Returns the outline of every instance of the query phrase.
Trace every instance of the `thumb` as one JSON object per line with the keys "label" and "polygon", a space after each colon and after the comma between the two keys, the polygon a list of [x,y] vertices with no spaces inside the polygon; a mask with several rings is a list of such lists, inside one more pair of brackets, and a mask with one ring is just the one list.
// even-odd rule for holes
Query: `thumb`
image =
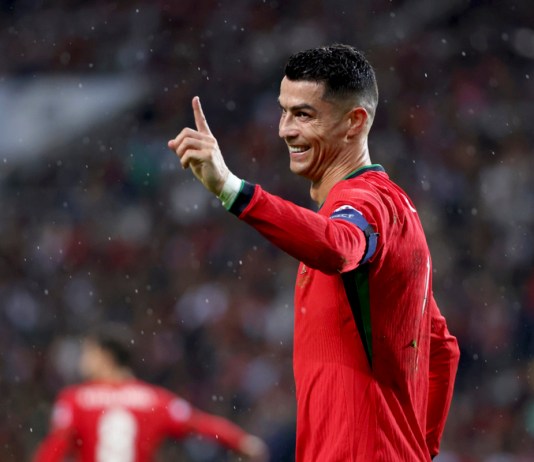
{"label": "thumb", "polygon": [[192,104],[195,122],[197,130],[201,133],[207,134],[211,134],[206,118],[203,112],[199,97],[195,96],[192,101]]}

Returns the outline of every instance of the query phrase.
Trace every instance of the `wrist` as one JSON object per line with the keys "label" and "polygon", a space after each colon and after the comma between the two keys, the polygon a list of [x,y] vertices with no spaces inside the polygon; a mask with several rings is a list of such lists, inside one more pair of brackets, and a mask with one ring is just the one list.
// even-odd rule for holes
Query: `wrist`
{"label": "wrist", "polygon": [[230,172],[224,183],[221,190],[217,196],[227,210],[230,208],[243,187],[243,181],[235,175]]}

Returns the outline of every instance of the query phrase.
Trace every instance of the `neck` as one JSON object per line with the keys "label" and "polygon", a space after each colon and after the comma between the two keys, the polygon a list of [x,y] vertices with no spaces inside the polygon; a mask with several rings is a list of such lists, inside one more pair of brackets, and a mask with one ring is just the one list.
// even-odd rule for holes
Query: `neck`
{"label": "neck", "polygon": [[109,368],[107,369],[101,369],[99,372],[97,377],[94,378],[98,381],[118,383],[135,378],[131,370],[127,368]]}
{"label": "neck", "polygon": [[351,153],[346,156],[346,160],[335,164],[329,167],[317,182],[312,182],[310,189],[310,195],[313,201],[320,205],[325,201],[328,194],[335,184],[342,180],[352,172],[360,168],[371,165],[370,157],[366,141],[364,145],[359,149],[357,154]]}

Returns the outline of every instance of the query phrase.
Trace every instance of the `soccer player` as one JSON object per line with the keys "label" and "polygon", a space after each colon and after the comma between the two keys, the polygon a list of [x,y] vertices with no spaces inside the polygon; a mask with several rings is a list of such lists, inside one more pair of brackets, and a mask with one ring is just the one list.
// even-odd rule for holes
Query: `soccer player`
{"label": "soccer player", "polygon": [[132,373],[130,343],[132,338],[124,326],[108,325],[84,339],[80,364],[81,373],[88,380],[83,384],[69,387],[61,392],[54,406],[51,432],[38,448],[34,456],[33,462],[63,462],[68,455],[75,455],[78,462],[153,462],[157,449],[166,437],[180,439],[193,434],[202,435],[247,457],[250,461],[264,462],[268,460],[267,445],[258,437],[248,434],[228,420],[205,413],[193,407],[186,401],[167,390],[136,379]]}
{"label": "soccer player", "polygon": [[178,156],[183,168],[190,168],[207,189],[217,195],[227,209],[299,261],[294,300],[294,370],[297,400],[297,461],[416,462],[428,461],[437,455],[452,396],[459,355],[457,341],[450,333],[433,296],[431,256],[416,208],[405,192],[390,179],[382,166],[371,163],[367,139],[377,107],[378,91],[374,70],[362,53],[350,46],[336,44],[297,53],[288,58],[280,88],[279,103],[281,110],[279,136],[287,143],[290,171],[311,181],[310,194],[319,207],[317,212],[300,207],[237,177],[227,168],[216,139],[210,131],[197,96],[192,101],[196,129],[186,128],[167,144]]}

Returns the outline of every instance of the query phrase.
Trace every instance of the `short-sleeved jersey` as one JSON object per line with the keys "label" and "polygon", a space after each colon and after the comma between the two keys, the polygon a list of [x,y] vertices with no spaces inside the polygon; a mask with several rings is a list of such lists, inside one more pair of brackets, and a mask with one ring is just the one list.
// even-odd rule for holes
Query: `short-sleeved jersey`
{"label": "short-sleeved jersey", "polygon": [[405,193],[389,179],[382,167],[375,165],[357,171],[334,186],[317,213],[308,210],[269,194],[256,185],[245,184],[230,210],[259,231],[275,244],[300,260],[295,291],[294,371],[297,397],[297,461],[417,462],[428,461],[437,452],[451,398],[458,357],[457,340],[450,335],[432,295],[432,266],[428,247],[416,209]]}
{"label": "short-sleeved jersey", "polygon": [[232,449],[238,449],[240,441],[246,435],[243,431],[224,419],[201,412],[194,408],[186,401],[164,389],[138,380],[131,380],[119,383],[92,382],[66,388],[59,395],[53,410],[51,432],[38,449],[33,462],[48,462],[63,461],[66,455],[75,455],[77,462],[106,462],[110,461],[133,462],[151,462],[164,437],[171,437],[179,439],[194,433],[205,435]]}

